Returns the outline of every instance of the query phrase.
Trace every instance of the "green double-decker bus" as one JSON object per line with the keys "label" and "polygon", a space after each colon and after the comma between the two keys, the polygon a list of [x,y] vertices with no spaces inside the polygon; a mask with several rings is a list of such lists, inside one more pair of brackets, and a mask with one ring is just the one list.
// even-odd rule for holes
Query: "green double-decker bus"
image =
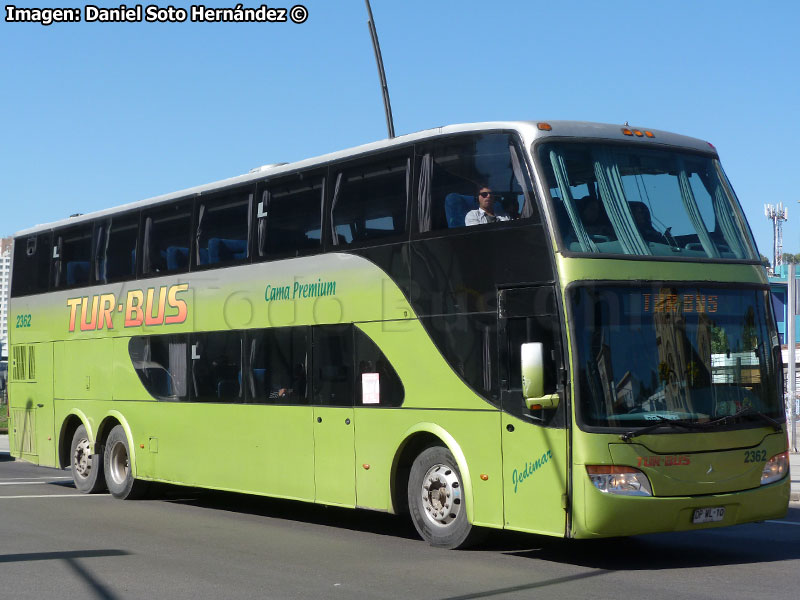
{"label": "green double-decker bus", "polygon": [[71,468],[76,487],[87,493],[108,489],[116,498],[139,498],[152,481],[409,514],[421,536],[435,546],[462,547],[488,527],[583,539],[704,528],[779,517],[786,513],[790,489],[780,356],[766,277],[747,222],[711,143],[660,131],[586,122],[487,122],[438,128],[291,164],[275,164],[223,181],[22,231],[15,236],[10,307],[10,442],[12,455],[41,465]]}

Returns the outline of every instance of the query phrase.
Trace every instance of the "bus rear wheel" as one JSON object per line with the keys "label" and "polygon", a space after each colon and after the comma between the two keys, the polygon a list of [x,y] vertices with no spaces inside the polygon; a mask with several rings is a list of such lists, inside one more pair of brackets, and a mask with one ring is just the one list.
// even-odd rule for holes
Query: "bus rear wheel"
{"label": "bus rear wheel", "polygon": [[121,425],[117,425],[111,431],[107,439],[104,454],[104,465],[105,479],[109,492],[117,499],[135,499],[140,498],[147,492],[147,482],[134,479],[130,464],[130,452],[125,431]]}
{"label": "bus rear wheel", "polygon": [[446,448],[441,446],[434,446],[428,448],[418,455],[411,468],[408,485],[408,503],[413,523],[421,537],[433,546],[452,549],[466,547],[476,542],[480,531],[471,525],[467,517],[461,474],[452,453]]}
{"label": "bus rear wheel", "polygon": [[70,452],[70,467],[73,480],[77,489],[84,493],[95,493],[104,490],[103,465],[103,459],[101,455],[91,452],[91,444],[85,425],[80,425],[76,430],[71,441]]}

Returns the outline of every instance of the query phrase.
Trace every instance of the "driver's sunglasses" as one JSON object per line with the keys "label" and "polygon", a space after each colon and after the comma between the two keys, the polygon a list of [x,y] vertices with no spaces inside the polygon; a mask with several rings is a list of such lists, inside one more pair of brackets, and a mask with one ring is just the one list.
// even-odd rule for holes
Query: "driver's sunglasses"
{"label": "driver's sunglasses", "polygon": [[490,192],[481,192],[480,191],[479,196],[483,198],[489,197],[493,194]]}

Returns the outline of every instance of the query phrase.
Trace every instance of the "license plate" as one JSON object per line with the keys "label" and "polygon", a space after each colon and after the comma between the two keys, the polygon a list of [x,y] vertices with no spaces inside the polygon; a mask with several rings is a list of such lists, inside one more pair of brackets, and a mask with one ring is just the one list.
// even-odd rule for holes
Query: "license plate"
{"label": "license plate", "polygon": [[715,507],[711,508],[696,509],[693,514],[693,518],[692,522],[695,524],[710,522],[718,522],[723,520],[725,513],[725,507]]}

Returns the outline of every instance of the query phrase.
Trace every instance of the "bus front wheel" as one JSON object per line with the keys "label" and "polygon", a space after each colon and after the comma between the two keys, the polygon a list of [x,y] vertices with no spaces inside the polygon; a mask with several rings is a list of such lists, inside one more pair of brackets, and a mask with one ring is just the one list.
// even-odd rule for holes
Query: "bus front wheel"
{"label": "bus front wheel", "polygon": [[107,439],[104,455],[104,469],[106,482],[109,492],[117,499],[136,499],[142,497],[146,491],[147,482],[134,479],[130,465],[130,453],[126,435],[122,425],[117,425],[111,431]]}
{"label": "bus front wheel", "polygon": [[410,472],[408,487],[408,503],[413,523],[421,537],[434,546],[446,548],[462,548],[475,542],[479,530],[471,525],[467,518],[462,478],[453,455],[446,447],[434,446],[426,449],[415,459]]}
{"label": "bus front wheel", "polygon": [[73,480],[77,489],[84,493],[95,493],[103,490],[104,485],[103,472],[103,459],[101,455],[91,452],[91,444],[85,425],[80,425],[76,430],[73,436],[70,448],[70,467]]}

